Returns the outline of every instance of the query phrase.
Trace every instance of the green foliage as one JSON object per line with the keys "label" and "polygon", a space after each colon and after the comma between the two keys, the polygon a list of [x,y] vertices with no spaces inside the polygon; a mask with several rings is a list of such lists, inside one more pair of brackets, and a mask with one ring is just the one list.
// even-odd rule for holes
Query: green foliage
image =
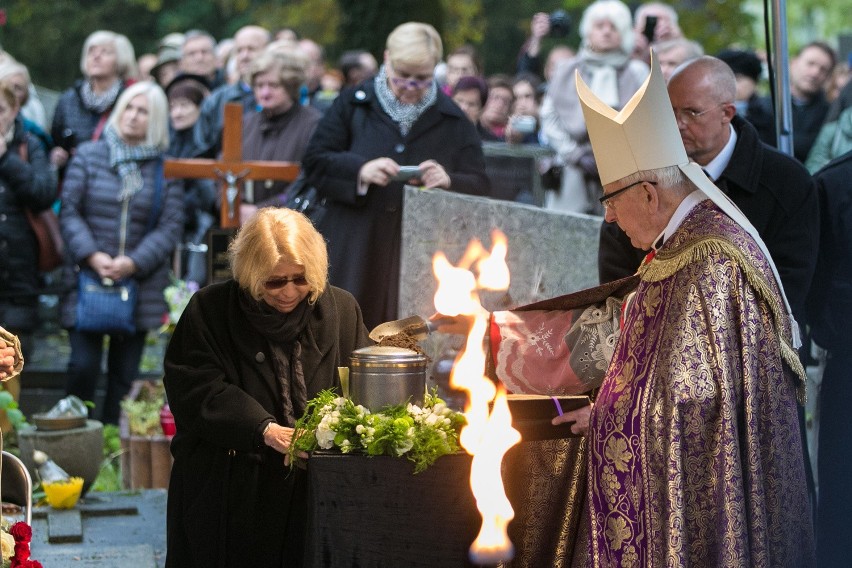
{"label": "green foliage", "polygon": [[446,407],[445,403],[434,394],[426,395],[423,407],[407,404],[388,407],[375,414],[346,398],[340,397],[334,391],[325,390],[309,402],[305,414],[296,424],[298,434],[291,447],[291,458],[296,459],[298,452],[309,452],[319,449],[338,449],[344,453],[359,453],[371,456],[386,455],[398,457],[405,456],[415,464],[415,474],[425,470],[440,457],[458,451],[458,434],[465,421],[464,416]]}
{"label": "green foliage", "polygon": [[4,411],[9,422],[13,427],[16,432],[21,427],[27,425],[26,418],[19,408],[17,400],[15,401],[12,394],[0,386],[0,410]]}
{"label": "green foliage", "polygon": [[428,23],[436,27],[439,33],[443,32],[444,12],[440,0],[360,0],[356,2],[349,0],[338,0],[337,5],[340,15],[339,33],[337,51],[357,48],[366,49],[379,59],[384,50],[387,36],[397,25],[410,21],[418,21]]}
{"label": "green foliage", "polygon": [[103,452],[104,454],[104,460],[98,475],[92,485],[92,491],[112,492],[122,490],[122,478],[119,459],[122,452],[119,430],[116,425],[105,424],[103,432],[104,442]]}
{"label": "green foliage", "polygon": [[161,381],[145,383],[135,401],[127,398],[121,401],[121,407],[127,417],[130,435],[147,436],[161,435],[162,431],[160,423],[160,413],[165,403],[165,392]]}
{"label": "green foliage", "polygon": [[445,15],[444,32],[442,36],[445,54],[464,44],[468,43],[479,46],[483,42],[487,21],[483,13],[482,0],[442,0],[442,5]]}

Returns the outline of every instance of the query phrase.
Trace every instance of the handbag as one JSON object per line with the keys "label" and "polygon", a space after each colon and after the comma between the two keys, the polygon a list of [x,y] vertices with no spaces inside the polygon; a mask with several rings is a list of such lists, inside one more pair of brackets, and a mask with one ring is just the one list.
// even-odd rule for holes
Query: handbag
{"label": "handbag", "polygon": [[[117,281],[99,277],[96,272],[90,269],[80,269],[78,276],[78,293],[76,309],[76,329],[80,331],[110,334],[132,334],[136,332],[136,320],[135,315],[138,293],[138,283],[135,278],[130,277]],[[163,186],[163,161],[159,160],[155,179],[154,198],[146,229],[146,234],[153,228],[160,214]],[[119,241],[118,255],[124,255],[126,233],[126,226],[124,226]],[[130,195],[124,199],[122,217],[126,217],[130,199]]]}
{"label": "handbag", "polygon": [[76,310],[76,329],[80,331],[103,333],[110,334],[114,333],[129,334],[135,333],[136,329],[134,312],[136,308],[138,289],[136,279],[128,278],[113,283],[107,279],[101,280],[93,270],[80,270],[78,277],[78,294]]}
{"label": "handbag", "polygon": [[287,196],[284,203],[285,207],[298,211],[306,215],[315,226],[319,224],[324,216],[326,211],[326,201],[325,197],[320,196],[318,190],[312,185],[307,183],[307,179],[303,173],[300,173],[296,180],[294,180],[287,192]]}
{"label": "handbag", "polygon": [[64,244],[61,234],[58,219],[51,207],[39,213],[34,213],[27,207],[24,211],[28,222],[36,238],[38,249],[37,267],[40,272],[49,272],[59,267],[62,263]]}

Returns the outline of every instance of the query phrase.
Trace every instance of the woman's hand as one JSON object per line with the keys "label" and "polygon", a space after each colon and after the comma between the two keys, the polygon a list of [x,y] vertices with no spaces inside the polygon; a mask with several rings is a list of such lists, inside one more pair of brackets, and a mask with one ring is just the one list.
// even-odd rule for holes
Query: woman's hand
{"label": "woman's hand", "polygon": [[360,182],[364,184],[373,184],[381,187],[385,187],[399,171],[400,167],[398,163],[391,159],[382,157],[366,162],[361,168],[359,175]]}
{"label": "woman's hand", "polygon": [[449,189],[451,184],[450,177],[442,166],[434,160],[427,160],[418,165],[421,172],[420,179],[422,186],[429,188],[436,188]]}
{"label": "woman's hand", "polygon": [[517,115],[511,115],[508,122],[504,132],[504,137],[507,143],[513,144],[517,144],[522,142],[524,137],[524,133],[516,131],[512,126],[513,119]]}
{"label": "woman's hand", "polygon": [[258,208],[256,205],[243,203],[240,206],[240,220],[241,224],[245,224],[256,213]]}
{"label": "woman's hand", "polygon": [[87,260],[88,265],[102,278],[106,277],[110,277],[107,273],[112,263],[112,257],[106,253],[98,251],[89,256]]}
{"label": "woman's hand", "polygon": [[136,267],[134,261],[129,257],[125,255],[121,255],[112,259],[112,262],[107,271],[106,276],[117,281],[132,276],[136,271]]}
{"label": "woman's hand", "polygon": [[557,417],[552,420],[552,425],[557,425],[569,422],[575,422],[571,427],[572,433],[584,436],[588,434],[589,428],[589,422],[592,404],[578,409],[566,412],[562,415]]}
{"label": "woman's hand", "polygon": [[[290,447],[292,443],[295,430],[292,428],[281,426],[273,422],[265,430],[263,434],[264,443],[275,450],[284,455],[284,465],[289,467],[290,459]],[[303,459],[308,459],[309,455],[304,452],[298,452],[297,456]]]}
{"label": "woman's hand", "polygon": [[69,154],[66,150],[62,148],[57,146],[52,149],[50,153],[50,163],[57,168],[61,168],[65,166],[69,159]]}

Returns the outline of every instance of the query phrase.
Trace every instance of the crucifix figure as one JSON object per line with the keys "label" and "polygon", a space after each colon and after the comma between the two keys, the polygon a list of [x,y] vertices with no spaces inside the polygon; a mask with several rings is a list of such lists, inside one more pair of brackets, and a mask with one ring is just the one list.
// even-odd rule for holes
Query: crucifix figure
{"label": "crucifix figure", "polygon": [[242,188],[245,180],[261,180],[292,181],[298,176],[300,169],[299,164],[291,162],[257,161],[242,161],[242,119],[243,107],[238,103],[228,103],[225,107],[222,153],[220,160],[204,159],[185,159],[165,160],[165,177],[176,178],[217,178],[222,180],[221,195],[220,224],[222,228],[229,229],[238,227],[240,223],[239,211],[242,200]]}

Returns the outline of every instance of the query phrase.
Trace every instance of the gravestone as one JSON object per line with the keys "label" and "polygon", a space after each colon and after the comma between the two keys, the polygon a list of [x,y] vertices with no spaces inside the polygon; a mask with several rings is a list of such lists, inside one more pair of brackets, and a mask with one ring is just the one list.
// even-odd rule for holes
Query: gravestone
{"label": "gravestone", "polygon": [[430,316],[434,311],[433,297],[438,285],[431,268],[434,252],[443,251],[451,263],[458,262],[471,239],[480,239],[487,250],[491,248],[491,231],[496,228],[506,234],[508,242],[507,263],[511,272],[511,284],[507,293],[487,293],[480,299],[488,311],[507,309],[598,285],[597,259],[599,230],[602,219],[595,216],[546,210],[533,206],[436,190],[423,190],[408,186],[405,190],[403,215],[399,317],[413,315]]}
{"label": "gravestone", "polygon": [[514,201],[534,205],[543,206],[545,201],[545,193],[539,168],[539,161],[553,155],[553,151],[547,147],[535,144],[508,144],[504,142],[483,143],[486,173],[491,183],[490,197],[502,200]]}

